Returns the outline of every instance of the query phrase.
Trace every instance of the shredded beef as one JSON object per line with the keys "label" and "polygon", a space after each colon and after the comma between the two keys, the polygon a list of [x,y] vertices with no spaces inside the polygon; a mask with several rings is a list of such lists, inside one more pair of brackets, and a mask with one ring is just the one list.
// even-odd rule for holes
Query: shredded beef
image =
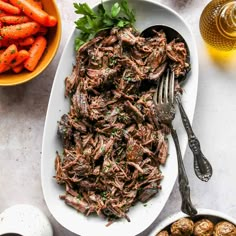
{"label": "shredded beef", "polygon": [[125,218],[129,221],[127,214],[129,210],[137,201],[146,202],[161,190],[160,184],[163,176],[160,170],[160,165],[165,165],[168,154],[168,129],[158,121],[154,110],[153,97],[157,82],[168,66],[174,69],[176,78],[188,71],[189,66],[186,62],[186,47],[181,43],[173,41],[168,44],[164,32],[158,32],[151,38],[143,38],[132,28],[119,29],[113,28],[112,30],[103,32],[80,48],[76,56],[76,64],[73,68],[72,74],[66,78],[66,96],[72,101],[68,114],[63,115],[58,126],[58,133],[62,140],[63,154],[57,153],[55,164],[57,182],[65,186],[65,194],[60,196],[66,203],[85,215],[93,213],[110,219],[119,218]]}

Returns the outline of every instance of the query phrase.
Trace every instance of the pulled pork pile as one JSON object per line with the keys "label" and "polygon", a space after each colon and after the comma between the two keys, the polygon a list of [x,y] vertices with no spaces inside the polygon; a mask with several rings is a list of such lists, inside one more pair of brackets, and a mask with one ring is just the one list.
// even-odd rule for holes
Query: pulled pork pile
{"label": "pulled pork pile", "polygon": [[132,28],[118,29],[114,28],[108,31],[104,31],[84,45],[78,51],[76,57],[76,64],[71,75],[66,78],[66,96],[70,97],[71,101],[70,111],[62,116],[58,126],[58,133],[63,143],[63,155],[58,154],[55,161],[56,179],[59,184],[65,185],[66,193],[61,198],[69,205],[86,215],[93,213],[110,219],[119,218],[125,218],[129,221],[127,214],[129,210],[137,201],[146,202],[160,190],[160,183],[163,177],[159,167],[165,164],[168,154],[168,141],[166,137],[168,132],[165,126],[159,122],[156,116],[153,101],[153,97],[158,80],[168,67],[175,71],[176,78],[185,74],[190,66],[186,62],[187,53],[184,43],[174,41],[167,44],[165,32],[155,32],[155,36],[151,38],[143,38]]}

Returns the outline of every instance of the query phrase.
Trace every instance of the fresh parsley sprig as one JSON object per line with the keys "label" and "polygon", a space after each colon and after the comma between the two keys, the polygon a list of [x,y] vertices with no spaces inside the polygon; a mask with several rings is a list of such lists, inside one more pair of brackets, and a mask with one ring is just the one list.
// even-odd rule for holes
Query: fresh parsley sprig
{"label": "fresh parsley sprig", "polygon": [[97,11],[95,11],[89,7],[87,3],[80,4],[74,2],[75,13],[83,15],[83,17],[79,18],[75,23],[77,29],[81,31],[79,36],[75,40],[75,49],[77,50],[86,42],[91,39],[100,31],[114,27],[122,28],[128,26],[133,26],[136,21],[134,11],[130,9],[126,0],[122,0],[113,4],[110,9],[106,8],[106,7],[103,3],[99,4]]}

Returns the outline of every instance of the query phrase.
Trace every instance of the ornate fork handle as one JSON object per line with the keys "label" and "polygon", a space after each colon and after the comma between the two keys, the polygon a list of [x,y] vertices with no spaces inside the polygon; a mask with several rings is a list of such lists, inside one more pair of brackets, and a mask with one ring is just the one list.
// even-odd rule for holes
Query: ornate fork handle
{"label": "ornate fork handle", "polygon": [[213,170],[211,165],[204,155],[201,150],[200,143],[193,131],[190,123],[186,113],[182,105],[180,95],[178,92],[175,97],[177,103],[179,108],[183,124],[186,130],[188,136],[189,146],[193,153],[194,157],[194,170],[197,177],[201,180],[206,182],[211,178]]}
{"label": "ornate fork handle", "polygon": [[197,214],[197,211],[193,205],[190,198],[190,190],[189,183],[184,166],[180,148],[179,143],[178,137],[175,129],[170,124],[171,134],[175,144],[177,154],[178,166],[178,177],[179,189],[181,196],[182,200],[182,204],[181,209],[182,211],[190,216],[193,216]]}

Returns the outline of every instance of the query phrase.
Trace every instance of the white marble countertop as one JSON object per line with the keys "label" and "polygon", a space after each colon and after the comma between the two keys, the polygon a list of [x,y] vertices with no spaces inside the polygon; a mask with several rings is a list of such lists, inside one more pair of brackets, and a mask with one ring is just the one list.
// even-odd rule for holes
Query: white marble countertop
{"label": "white marble countertop", "polygon": [[[236,69],[216,63],[206,50],[199,32],[199,19],[204,6],[210,1],[206,0],[159,0],[164,4],[172,8],[182,15],[190,25],[197,41],[200,67],[199,80],[199,87],[193,126],[196,134],[200,140],[203,151],[213,165],[214,175],[208,183],[203,183],[195,177],[192,166],[193,161],[191,152],[187,149],[184,161],[191,186],[192,200],[196,207],[219,210],[236,218],[236,187],[235,183],[236,175],[236,147],[235,143],[236,137]],[[40,178],[40,161],[43,130],[46,112],[51,88],[61,53],[68,37],[74,26],[73,22],[76,18],[73,7],[74,0],[57,0],[63,23],[62,40],[57,54],[50,66],[39,76],[30,82],[17,86],[0,88],[0,128],[1,132],[0,141],[0,212],[13,205],[20,203],[31,204],[41,209],[50,219],[56,236],[70,236],[74,235],[58,224],[47,209],[42,192]],[[170,197],[158,219],[158,221],[180,210],[181,201],[177,185],[176,183]],[[88,4],[94,3],[94,0],[87,0]],[[143,235],[149,235],[147,230]]]}

